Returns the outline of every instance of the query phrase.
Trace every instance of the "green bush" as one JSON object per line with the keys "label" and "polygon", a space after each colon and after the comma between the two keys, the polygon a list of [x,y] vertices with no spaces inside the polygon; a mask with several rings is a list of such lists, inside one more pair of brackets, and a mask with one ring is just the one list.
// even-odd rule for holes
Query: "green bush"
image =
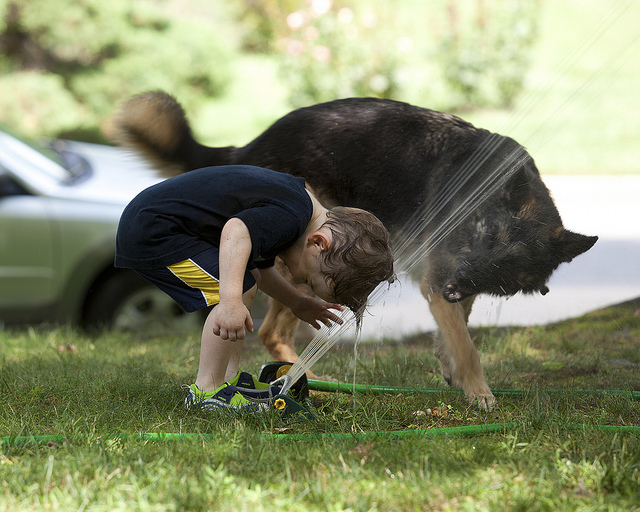
{"label": "green bush", "polygon": [[129,98],[132,94],[151,89],[162,89],[179,95],[185,104],[191,105],[206,98],[221,94],[230,76],[235,44],[211,26],[225,21],[171,14],[168,2],[113,0],[105,3],[98,0],[15,0],[0,4],[4,25],[0,25],[0,53],[6,57],[0,61],[3,73],[0,82],[4,102],[12,106],[11,110],[3,109],[0,120],[29,135],[59,135],[74,136],[74,126],[82,130],[82,138],[100,140],[100,125],[113,111],[116,104]]}
{"label": "green bush", "polygon": [[348,96],[374,96],[418,102],[443,110],[459,110],[477,107],[509,107],[522,90],[529,65],[529,53],[536,36],[539,5],[538,0],[505,0],[497,3],[480,0],[442,0],[425,3],[414,1],[400,3],[378,0],[237,0],[238,19],[242,22],[245,48],[271,53],[278,60],[291,105],[297,107]]}
{"label": "green bush", "polygon": [[346,6],[341,7],[329,2],[312,2],[287,16],[288,33],[279,41],[282,75],[290,90],[290,101],[295,107],[352,96],[372,96],[386,98],[401,96],[398,75],[402,65],[400,54],[390,33],[386,32],[373,12],[363,13]]}
{"label": "green bush", "polygon": [[302,4],[301,0],[234,0],[233,5],[235,16],[242,28],[242,46],[245,51],[261,53],[272,53],[278,51],[278,41],[287,34],[286,16]]}
{"label": "green bush", "polygon": [[214,39],[210,39],[205,30],[194,30],[194,27],[181,23],[174,23],[160,33],[150,30],[137,30],[121,42],[119,57],[105,60],[100,67],[75,74],[70,79],[71,89],[89,105],[92,111],[108,113],[113,108],[114,104],[142,91],[159,89],[178,95],[183,103],[191,103],[194,93],[202,98],[220,95],[223,91],[230,74],[230,52],[224,46]]}
{"label": "green bush", "polygon": [[247,50],[264,52],[263,58],[280,71],[290,107],[297,107],[348,96],[373,96],[403,100],[443,110],[510,106],[521,91],[529,64],[529,51],[536,34],[539,0],[435,0],[431,2],[388,0],[193,0],[110,0],[0,0],[0,113],[0,121],[28,135],[62,135],[100,142],[100,126],[120,102],[143,90],[162,89],[175,94],[190,112],[201,110],[210,99],[224,94],[240,56],[240,41]]}
{"label": "green bush", "polygon": [[83,110],[78,104],[75,97],[65,88],[62,76],[34,71],[22,71],[0,77],[0,123],[11,127],[18,132],[32,137],[44,134],[55,134],[84,125],[87,121]]}
{"label": "green bush", "polygon": [[438,57],[445,81],[450,92],[450,108],[459,109],[478,107],[510,107],[522,89],[529,65],[531,49],[537,33],[538,5],[537,0],[506,0],[499,2],[488,2],[481,0],[449,0],[447,4],[445,28],[437,47]]}

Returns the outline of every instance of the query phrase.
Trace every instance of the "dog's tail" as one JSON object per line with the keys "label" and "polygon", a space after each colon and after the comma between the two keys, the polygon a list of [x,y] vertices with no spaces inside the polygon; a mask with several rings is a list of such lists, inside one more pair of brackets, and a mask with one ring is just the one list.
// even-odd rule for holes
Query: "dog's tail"
{"label": "dog's tail", "polygon": [[214,148],[202,145],[194,139],[185,112],[176,99],[164,92],[147,92],[130,98],[113,117],[105,129],[107,137],[118,145],[134,151],[165,175],[169,176],[208,166],[232,164],[236,148],[232,147]]}

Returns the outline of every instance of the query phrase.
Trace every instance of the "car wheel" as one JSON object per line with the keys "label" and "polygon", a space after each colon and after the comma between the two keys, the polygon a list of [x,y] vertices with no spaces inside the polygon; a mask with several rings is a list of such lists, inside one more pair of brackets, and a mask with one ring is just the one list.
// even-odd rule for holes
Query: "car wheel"
{"label": "car wheel", "polygon": [[89,304],[85,310],[83,324],[89,328],[101,327],[117,331],[137,332],[150,335],[168,333],[201,331],[207,311],[192,313],[187,313],[167,295],[133,272],[119,272],[113,274],[94,291]]}

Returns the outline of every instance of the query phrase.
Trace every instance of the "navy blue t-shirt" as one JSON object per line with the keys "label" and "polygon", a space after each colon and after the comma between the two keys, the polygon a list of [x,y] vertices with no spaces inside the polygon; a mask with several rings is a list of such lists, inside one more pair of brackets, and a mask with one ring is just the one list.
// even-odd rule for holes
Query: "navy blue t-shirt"
{"label": "navy blue t-shirt", "polygon": [[313,205],[304,185],[305,179],[253,166],[222,166],[199,169],[171,178],[145,189],[129,203],[122,213],[116,239],[115,266],[146,270],[172,265],[195,255],[212,246],[219,247],[222,228],[231,217],[238,217],[245,223],[251,236],[252,248],[249,264],[264,267],[271,266],[279,253],[293,245],[304,233],[311,218]]}

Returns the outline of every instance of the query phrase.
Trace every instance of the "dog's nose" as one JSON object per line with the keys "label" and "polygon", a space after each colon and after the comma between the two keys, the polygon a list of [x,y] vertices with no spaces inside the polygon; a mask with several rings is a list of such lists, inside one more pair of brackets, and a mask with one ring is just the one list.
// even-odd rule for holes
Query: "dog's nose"
{"label": "dog's nose", "polygon": [[454,280],[450,280],[444,287],[442,292],[445,299],[450,302],[458,302],[464,298],[462,293],[459,287],[457,282]]}

